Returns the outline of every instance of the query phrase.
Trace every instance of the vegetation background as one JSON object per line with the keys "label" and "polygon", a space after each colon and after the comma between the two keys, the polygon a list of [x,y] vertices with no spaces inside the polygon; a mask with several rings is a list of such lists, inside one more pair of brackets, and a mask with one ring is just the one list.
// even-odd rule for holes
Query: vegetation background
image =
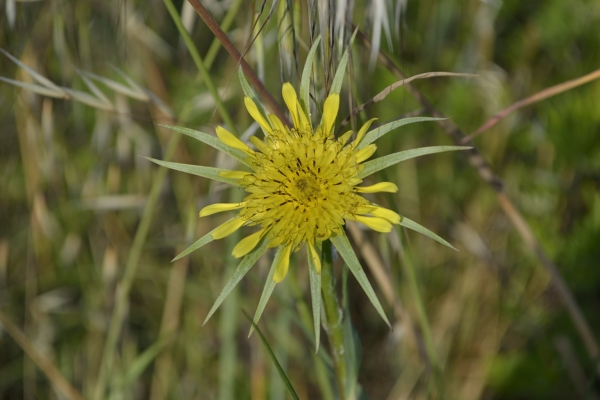
{"label": "vegetation background", "polygon": [[[161,169],[139,156],[166,158],[189,164],[231,166],[231,161],[197,142],[157,127],[156,123],[176,124],[211,133],[216,125],[236,126],[240,134],[252,130],[237,77],[237,66],[188,3],[180,1],[75,0],[3,1],[0,17],[0,47],[13,56],[0,55],[0,203],[0,327],[0,399],[108,398],[113,399],[285,399],[287,391],[257,335],[246,338],[249,324],[240,310],[255,311],[270,261],[262,259],[204,328],[201,323],[235,265],[229,254],[237,238],[216,242],[172,264],[175,255],[220,222],[218,218],[197,218],[202,205],[241,193],[198,177]],[[387,171],[387,178],[401,187],[391,200],[402,213],[452,242],[458,253],[414,232],[387,235],[357,230],[353,235],[357,251],[395,327],[389,331],[353,278],[348,279],[348,311],[359,342],[356,366],[361,397],[373,399],[595,399],[600,392],[597,341],[600,316],[600,83],[589,79],[515,111],[472,141],[504,184],[503,192],[484,181],[469,162],[469,153],[453,152],[406,161]],[[408,76],[435,71],[477,73],[477,78],[437,77],[413,82],[413,86],[466,134],[474,132],[498,111],[552,86],[590,74],[600,67],[600,2],[594,0],[527,2],[516,0],[356,1],[331,2],[348,6],[347,13],[381,51],[388,53]],[[319,32],[327,1],[201,1],[212,14],[279,102],[282,82],[297,82],[312,37]],[[335,386],[327,358],[327,340],[314,356],[306,261],[299,258],[285,281],[278,286],[259,326],[301,399],[335,399]],[[338,123],[354,108],[400,79],[358,38],[354,45]],[[404,127],[378,141],[379,155],[429,145],[455,144],[433,121]],[[381,124],[408,114],[433,115],[402,86],[355,117],[354,125],[376,116]],[[174,21],[183,21],[210,76],[202,76]],[[429,320],[437,360],[424,348],[421,303]],[[25,72],[19,62],[52,81],[56,87]],[[322,98],[326,80],[315,81],[315,95]],[[443,390],[431,382],[439,366]],[[410,269],[415,270],[419,293],[410,285]],[[330,50],[334,67],[341,46]],[[316,76],[325,76],[320,54]],[[220,102],[214,101],[211,85],[219,92]]]}

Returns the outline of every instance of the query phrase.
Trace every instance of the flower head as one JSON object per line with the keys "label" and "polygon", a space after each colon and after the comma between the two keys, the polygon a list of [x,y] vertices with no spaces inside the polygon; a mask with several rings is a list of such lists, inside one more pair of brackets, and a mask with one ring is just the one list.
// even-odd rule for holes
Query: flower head
{"label": "flower head", "polygon": [[264,141],[254,137],[249,138],[257,150],[253,150],[220,126],[217,130],[217,135],[222,142],[247,154],[246,160],[253,172],[235,171],[220,172],[221,177],[235,178],[248,194],[241,203],[210,205],[201,210],[200,216],[210,215],[216,212],[239,209],[235,218],[218,227],[212,234],[213,239],[219,239],[232,233],[243,225],[255,226],[260,229],[239,242],[233,250],[234,257],[241,257],[252,251],[263,237],[268,241],[268,247],[283,247],[283,253],[276,268],[273,280],[279,283],[287,273],[290,254],[306,243],[319,273],[320,262],[316,249],[319,243],[335,235],[342,235],[345,220],[358,221],[379,232],[390,232],[394,223],[399,223],[401,218],[397,213],[379,206],[363,198],[360,193],[395,192],[399,189],[395,184],[388,182],[379,183],[372,186],[358,186],[363,182],[359,175],[364,169],[363,163],[375,152],[376,146],[372,143],[358,150],[358,145],[364,137],[373,119],[364,124],[353,141],[348,142],[353,132],[349,132],[336,139],[333,130],[339,106],[339,94],[331,94],[324,102],[322,122],[314,129],[299,102],[292,84],[284,83],[282,92],[293,121],[293,127],[287,127],[273,113],[264,118],[251,98],[245,97],[245,104],[250,114],[260,125],[265,133]]}

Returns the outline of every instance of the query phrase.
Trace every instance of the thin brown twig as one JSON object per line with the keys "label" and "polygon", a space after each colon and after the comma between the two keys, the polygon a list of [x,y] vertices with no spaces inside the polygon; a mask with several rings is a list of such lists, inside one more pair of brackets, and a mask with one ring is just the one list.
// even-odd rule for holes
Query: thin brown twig
{"label": "thin brown twig", "polygon": [[516,102],[505,109],[497,113],[473,133],[467,136],[462,139],[462,144],[465,144],[494,126],[511,113],[519,109],[529,105],[543,100],[594,80],[600,78],[600,68],[586,75],[545,89],[531,96]]}
{"label": "thin brown twig", "polygon": [[0,323],[4,329],[49,379],[57,390],[64,395],[65,398],[72,400],[84,400],[80,392],[76,390],[49,358],[39,351],[32,342],[5,314],[0,311]]}
{"label": "thin brown twig", "polygon": [[384,99],[393,91],[415,80],[428,78],[445,76],[458,77],[480,77],[476,74],[444,72],[427,72],[404,79],[398,81],[388,86],[375,96],[354,109],[349,116],[345,118],[340,125],[340,128],[346,126],[351,118],[361,112],[368,107]]}
{"label": "thin brown twig", "polygon": [[[466,140],[464,132],[442,113],[436,109],[418,89],[409,83],[407,89],[433,117],[444,118],[435,122],[459,145],[468,145],[473,147],[463,153],[467,155],[469,162],[476,170],[482,179],[493,188],[497,196],[498,203],[528,247],[537,257],[550,276],[552,286],[556,289],[582,340],[591,359],[596,362],[600,355],[598,344],[589,325],[579,307],[575,298],[570,289],[562,277],[557,267],[550,259],[543,249],[526,221],[504,191],[504,184],[501,178],[497,176],[481,153],[470,140]],[[406,79],[406,75],[402,72],[390,57],[380,51],[378,57],[380,62],[400,79]],[[371,47],[370,40],[362,31],[358,30],[358,34],[367,50]],[[600,363],[596,371],[600,377]]]}
{"label": "thin brown twig", "polygon": [[234,60],[240,65],[251,83],[272,110],[279,118],[284,123],[290,126],[290,122],[283,110],[275,99],[262,83],[254,71],[244,59],[240,53],[208,11],[198,0],[187,0],[196,11],[216,37],[220,40],[223,46]]}

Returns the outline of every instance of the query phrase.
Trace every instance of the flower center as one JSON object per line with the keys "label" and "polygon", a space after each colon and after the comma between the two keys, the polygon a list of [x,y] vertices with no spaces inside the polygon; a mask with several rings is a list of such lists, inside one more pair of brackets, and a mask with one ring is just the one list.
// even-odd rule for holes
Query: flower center
{"label": "flower center", "polygon": [[313,202],[318,195],[320,191],[320,186],[313,176],[305,175],[294,180],[292,189],[290,194],[298,201],[308,206]]}

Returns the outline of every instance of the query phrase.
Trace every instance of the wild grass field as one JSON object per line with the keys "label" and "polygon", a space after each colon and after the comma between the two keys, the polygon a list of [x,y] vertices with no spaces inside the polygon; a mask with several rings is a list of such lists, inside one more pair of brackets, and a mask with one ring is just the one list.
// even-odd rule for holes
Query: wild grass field
{"label": "wild grass field", "polygon": [[[598,399],[600,395],[600,89],[600,2],[594,0],[527,2],[515,0],[277,0],[78,0],[5,0],[0,3],[0,243],[0,399],[326,399],[459,399]],[[258,105],[291,120],[281,92],[284,82],[307,89],[313,126],[329,113],[324,100],[341,87],[335,130],[337,136],[376,117],[371,130],[407,118],[422,117],[425,121],[403,125],[378,139],[374,158],[430,146],[466,146],[470,149],[412,157],[372,175],[364,183],[394,182],[398,192],[365,194],[367,199],[395,211],[404,218],[387,234],[350,220],[344,230],[391,327],[378,313],[363,283],[339,252],[323,244],[323,303],[314,307],[313,262],[304,250],[293,252],[286,278],[276,284],[253,335],[247,337],[277,250],[268,249],[205,324],[205,318],[240,261],[231,254],[238,242],[255,231],[245,227],[172,262],[177,255],[233,216],[233,212],[199,217],[200,210],[213,203],[242,202],[244,189],[160,166],[147,159],[235,170],[236,160],[198,140],[162,125],[186,127],[213,136],[220,125],[247,143],[251,135],[264,136],[246,108],[244,97],[253,89]],[[447,240],[457,251],[411,228],[410,220]],[[319,36],[312,64],[306,67],[307,54]],[[248,88],[238,79],[241,65],[243,57]],[[343,82],[334,80],[338,70],[345,72]],[[321,311],[314,331],[314,312]],[[315,355],[317,331],[321,344]]]}

